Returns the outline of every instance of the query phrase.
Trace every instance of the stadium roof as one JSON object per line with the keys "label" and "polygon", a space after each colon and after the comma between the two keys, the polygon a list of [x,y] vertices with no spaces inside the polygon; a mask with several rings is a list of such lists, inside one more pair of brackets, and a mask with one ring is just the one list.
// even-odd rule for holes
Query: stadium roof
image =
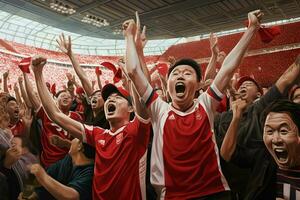
{"label": "stadium roof", "polygon": [[[110,0],[0,0],[0,33],[0,37],[9,40],[37,47],[53,50],[57,50],[55,40],[59,33],[63,32],[67,35],[71,35],[73,40],[74,48],[77,53],[93,55],[123,55],[125,45],[122,35],[115,32],[121,25],[124,20],[134,17],[134,10],[139,11],[142,23],[147,24],[147,37],[150,39],[145,49],[145,54],[150,55],[161,54],[171,45],[181,42],[206,37],[209,32],[231,33],[231,30],[238,31],[243,30],[243,22],[246,18],[246,14],[248,11],[260,8],[265,12],[264,22],[270,22],[278,20],[300,17],[300,6],[299,0],[198,0],[133,0],[127,1]],[[101,19],[105,19],[109,25],[99,27],[82,22],[84,17],[88,15],[97,16],[97,20]],[[60,13],[52,9],[53,4],[68,6],[76,11],[71,14]]]}

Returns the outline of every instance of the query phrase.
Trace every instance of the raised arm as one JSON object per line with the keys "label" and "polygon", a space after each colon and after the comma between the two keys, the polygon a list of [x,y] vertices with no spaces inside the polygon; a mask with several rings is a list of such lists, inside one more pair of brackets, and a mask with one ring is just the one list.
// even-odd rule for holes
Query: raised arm
{"label": "raised arm", "polygon": [[46,63],[46,58],[39,56],[32,59],[32,67],[34,74],[37,87],[40,98],[45,111],[51,120],[70,133],[74,137],[78,138],[82,141],[82,124],[72,119],[60,111],[58,107],[56,105],[51,95],[46,86],[43,75],[43,68]]}
{"label": "raised arm", "polygon": [[136,89],[138,93],[141,97],[146,93],[147,87],[151,87],[151,86],[143,72],[140,64],[138,55],[135,44],[135,40],[134,38],[136,30],[136,26],[134,20],[129,20],[123,23],[123,33],[125,37],[126,43],[126,70]]}
{"label": "raised arm", "polygon": [[67,41],[64,35],[65,34],[61,34],[58,40],[56,40],[58,44],[59,49],[69,57],[72,63],[74,69],[81,82],[83,88],[88,96],[91,96],[92,92],[93,94],[92,84],[89,78],[82,68],[81,68],[79,63],[77,59],[72,50],[71,37],[69,36]]}
{"label": "raised arm", "polygon": [[216,68],[217,60],[219,52],[218,43],[218,38],[212,33],[211,32],[209,40],[210,44],[211,53],[212,53],[210,60],[207,67],[205,71],[204,77],[204,81],[208,80],[209,79],[214,79],[216,75]]}
{"label": "raised arm", "polygon": [[282,94],[286,93],[295,83],[299,83],[300,75],[300,55],[298,55],[295,61],[281,76],[277,81],[275,84],[279,90]]}
{"label": "raised arm", "polygon": [[240,64],[242,60],[253,37],[259,28],[260,24],[260,21],[263,15],[263,13],[259,10],[258,10],[248,13],[249,26],[238,43],[227,56],[224,61],[221,68],[214,81],[213,82],[220,92],[224,93],[227,85],[233,75],[235,70]]}
{"label": "raised arm", "polygon": [[20,77],[18,77],[18,81],[20,90],[21,91],[21,95],[27,107],[28,108],[32,108],[32,105],[30,100],[29,99],[23,83],[23,79],[20,75]]}
{"label": "raised arm", "polygon": [[102,74],[102,72],[99,67],[95,69],[95,73],[97,78],[97,82],[99,90],[103,91],[102,90],[101,78],[100,78]]}
{"label": "raised arm", "polygon": [[8,86],[8,81],[9,71],[7,71],[3,73],[3,91],[7,93],[9,93]]}
{"label": "raised arm", "polygon": [[21,105],[22,103],[22,99],[20,93],[19,87],[18,87],[17,83],[14,83],[14,89],[15,95],[18,105]]}
{"label": "raised arm", "polygon": [[69,187],[59,182],[47,174],[46,172],[40,164],[33,164],[30,168],[30,172],[35,175],[35,176],[37,180],[55,199],[66,200],[71,200],[69,199],[76,200],[81,198],[79,198],[79,194],[74,188],[70,187]]}
{"label": "raised arm", "polygon": [[149,83],[151,80],[151,78],[150,73],[147,67],[145,60],[145,58],[143,50],[147,43],[146,32],[146,26],[143,26],[142,34],[140,31],[140,26],[141,28],[138,12],[136,12],[136,27],[135,42],[138,55],[139,60],[141,67],[142,70],[144,74],[148,81]]}
{"label": "raised arm", "polygon": [[27,73],[25,73],[23,72],[24,81],[26,90],[28,97],[28,98],[30,101],[32,105],[32,106],[36,112],[39,109],[41,105],[40,99],[39,101],[38,97],[34,94],[33,86],[30,81],[28,77]]}
{"label": "raised arm", "polygon": [[225,161],[230,161],[233,154],[236,148],[237,140],[237,135],[238,129],[242,114],[245,109],[247,105],[246,101],[244,100],[238,99],[232,103],[233,117],[225,136],[221,147],[220,154]]}

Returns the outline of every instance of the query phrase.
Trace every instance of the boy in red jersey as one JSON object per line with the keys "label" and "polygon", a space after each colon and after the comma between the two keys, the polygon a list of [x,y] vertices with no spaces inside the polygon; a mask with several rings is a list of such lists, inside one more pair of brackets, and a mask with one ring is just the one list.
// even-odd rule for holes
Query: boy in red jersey
{"label": "boy in red jersey", "polygon": [[[40,124],[41,128],[40,140],[42,148],[40,159],[43,166],[47,167],[61,159],[65,157],[68,152],[68,148],[60,148],[55,146],[50,143],[50,139],[52,135],[57,135],[65,139],[72,139],[69,133],[61,128],[61,127],[52,121],[47,115],[38,98],[32,90],[32,86],[30,82],[26,73],[23,73],[25,82],[26,90],[29,98],[31,102],[36,113],[37,119]],[[61,90],[56,94],[57,100],[57,104],[59,108],[65,115],[71,117],[72,119],[82,122],[82,117],[78,113],[70,111],[70,109],[72,102],[71,96],[69,92],[65,90]]]}
{"label": "boy in red jersey", "polygon": [[145,182],[146,154],[147,146],[150,130],[150,122],[141,119],[147,119],[147,113],[140,103],[136,95],[134,93],[134,105],[136,117],[130,122],[130,115],[133,110],[128,92],[122,88],[118,88],[111,84],[104,86],[102,91],[102,95],[105,102],[104,109],[106,117],[110,124],[110,130],[92,126],[84,125],[70,118],[62,113],[55,105],[46,87],[42,72],[46,59],[42,57],[33,58],[33,69],[39,94],[44,108],[50,119],[74,136],[96,148],[95,166],[93,182],[93,199],[145,199]]}
{"label": "boy in red jersey", "polygon": [[235,70],[239,65],[249,45],[251,40],[257,31],[260,25],[260,20],[263,14],[261,11],[257,10],[248,14],[249,22],[249,26],[245,33],[235,47],[228,55],[224,61],[220,70],[209,89],[194,100],[195,93],[200,87],[201,74],[200,67],[195,61],[188,59],[182,59],[169,68],[168,77],[168,91],[173,102],[170,105],[159,98],[145,77],[141,69],[138,57],[134,36],[137,28],[133,20],[126,21],[123,25],[127,48],[126,49],[126,63],[127,71],[137,90],[149,109],[154,133],[151,163],[151,181],[161,199],[229,199],[230,197],[228,185],[221,171],[218,151],[213,130],[214,113],[223,97],[223,93]]}

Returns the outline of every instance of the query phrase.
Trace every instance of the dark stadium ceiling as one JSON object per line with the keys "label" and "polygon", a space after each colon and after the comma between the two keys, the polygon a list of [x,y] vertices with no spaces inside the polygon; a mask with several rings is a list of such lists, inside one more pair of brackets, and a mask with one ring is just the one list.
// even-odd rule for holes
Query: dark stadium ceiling
{"label": "dark stadium ceiling", "polygon": [[[127,1],[123,0],[59,0],[74,8],[76,12],[70,15],[59,14],[50,8],[50,3],[56,0],[0,0],[0,9],[7,12],[71,32],[77,33],[86,36],[111,39],[120,39],[123,37],[119,34],[115,35],[113,31],[120,28],[123,21],[134,17],[135,10],[139,12],[142,24],[147,25],[147,35],[149,39],[161,39],[192,36],[214,32],[223,31],[243,27],[243,22],[246,18],[246,13],[255,9],[261,9],[265,12],[264,22],[269,22],[284,19],[292,18],[300,16],[300,4],[299,0],[131,0]],[[107,20],[110,25],[108,26],[98,27],[81,22],[82,18],[88,14],[97,16]]]}

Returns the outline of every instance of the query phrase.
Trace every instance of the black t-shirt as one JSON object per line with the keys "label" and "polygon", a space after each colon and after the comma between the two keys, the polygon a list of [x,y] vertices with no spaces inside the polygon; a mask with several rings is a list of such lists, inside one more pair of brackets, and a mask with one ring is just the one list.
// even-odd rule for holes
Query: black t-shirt
{"label": "black t-shirt", "polygon": [[[273,185],[274,181],[273,177],[276,175],[276,168],[274,165],[272,157],[269,154],[266,149],[263,142],[263,126],[261,123],[261,116],[265,108],[271,103],[278,99],[283,98],[283,96],[275,85],[268,92],[257,101],[250,105],[243,114],[238,128],[237,139],[237,145],[242,146],[243,150],[242,156],[250,151],[255,150],[259,152],[249,166],[249,164],[242,166],[245,159],[236,159],[236,162],[226,162],[221,159],[222,170],[230,186],[233,191],[240,194],[240,197],[247,199],[260,199],[269,195],[268,199],[273,199],[274,193],[268,186]],[[232,112],[231,110],[218,115],[215,119],[214,129],[216,138],[219,148],[220,148],[224,138],[232,119]]]}
{"label": "black t-shirt", "polygon": [[[53,178],[59,182],[67,186],[75,189],[79,194],[81,200],[88,200],[92,199],[92,182],[94,170],[94,164],[91,164],[79,166],[74,166],[72,162],[72,158],[67,154],[63,159],[57,162],[52,165],[47,169],[47,173]],[[41,199],[46,199],[48,200],[55,199],[47,190],[42,187],[34,189],[40,200]]]}

